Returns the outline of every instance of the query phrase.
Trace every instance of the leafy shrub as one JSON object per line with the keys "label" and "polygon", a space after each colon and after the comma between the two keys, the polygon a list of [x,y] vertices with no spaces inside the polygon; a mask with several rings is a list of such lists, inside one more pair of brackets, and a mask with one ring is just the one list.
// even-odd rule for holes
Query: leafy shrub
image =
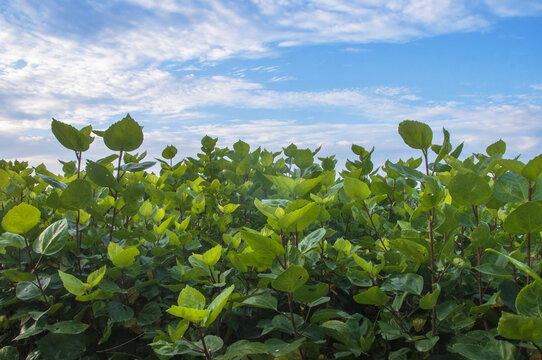
{"label": "leafy shrub", "polygon": [[[400,123],[399,132],[407,145],[422,152],[420,158],[386,164],[374,170],[370,151],[352,144],[356,160],[346,162],[346,169],[337,174],[334,156],[314,159],[319,150],[299,149],[293,144],[275,153],[237,141],[232,149],[216,147],[217,138],[203,137],[199,156],[173,163],[177,150],[172,144],[163,151],[158,175],[145,172],[157,162],[144,160],[146,153],[133,153],[143,144],[143,129],[129,115],[103,132],[88,126],[80,130],[53,119],[52,132],[62,145],[76,154],[73,161],[63,162],[63,175],[52,174],[42,165],[30,168],[26,162],[0,162],[1,233],[0,238],[0,359],[119,359],[124,358],[297,359],[365,358],[370,359],[529,359],[542,352],[542,281],[539,277],[542,222],[542,154],[525,164],[516,159],[504,159],[506,144],[501,140],[489,146],[485,152],[459,160],[462,144],[453,149],[446,129],[442,145],[434,145],[431,127],[411,120]],[[81,160],[97,135],[114,154],[95,162]]]}

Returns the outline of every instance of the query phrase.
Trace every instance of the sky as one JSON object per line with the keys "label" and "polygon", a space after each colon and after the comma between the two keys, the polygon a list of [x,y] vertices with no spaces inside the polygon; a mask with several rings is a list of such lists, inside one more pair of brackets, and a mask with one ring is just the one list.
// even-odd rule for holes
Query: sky
{"label": "sky", "polygon": [[[1,0],[0,5],[0,159],[29,161],[33,167],[43,162],[52,172],[61,169],[58,160],[75,160],[74,153],[60,146],[50,131],[52,117],[79,128],[89,125],[100,131],[129,114],[144,127],[144,143],[138,151],[148,151],[147,161],[160,156],[162,149],[170,143],[180,150],[175,161],[198,153],[202,136],[219,137],[218,147],[230,147],[240,139],[250,144],[253,151],[259,146],[276,152],[294,142],[300,148],[323,146],[318,156],[336,155],[340,168],[346,159],[356,159],[349,146],[354,143],[375,150],[373,157],[376,164],[420,155],[407,147],[396,131],[400,121],[407,119],[428,123],[434,131],[434,144],[442,141],[442,127],[450,131],[452,146],[465,141],[464,156],[484,151],[487,146],[502,138],[507,144],[507,158],[518,156],[525,162],[542,152],[542,0],[152,0]],[[98,137],[83,158],[97,159],[111,154]]]}

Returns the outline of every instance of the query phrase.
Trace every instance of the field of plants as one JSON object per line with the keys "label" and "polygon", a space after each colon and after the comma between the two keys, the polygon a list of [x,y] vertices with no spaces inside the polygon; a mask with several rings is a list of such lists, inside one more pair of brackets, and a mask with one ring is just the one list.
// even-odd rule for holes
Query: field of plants
{"label": "field of plants", "polygon": [[[353,159],[339,172],[334,156],[317,157],[318,151],[290,145],[275,153],[239,141],[230,148],[216,148],[217,139],[204,136],[199,155],[174,162],[177,150],[173,145],[166,147],[158,160],[146,161],[146,152],[138,153],[143,141],[142,127],[128,115],[102,132],[89,126],[79,129],[53,119],[51,126],[54,136],[67,149],[62,174],[53,174],[44,166],[30,167],[24,162],[0,161],[0,360],[31,359],[204,359],[208,360],[321,359],[542,359],[542,240],[542,154],[529,161],[505,158],[506,146],[502,139],[488,146],[485,152],[460,157],[463,144],[452,146],[450,134],[443,128],[443,144],[433,144],[433,132],[427,124],[406,120],[397,128],[407,147],[418,149],[421,157],[390,162],[376,169],[371,160],[372,151],[352,144]],[[96,162],[85,159],[84,154],[98,137],[113,154]],[[158,161],[161,168],[158,174],[148,172]]]}

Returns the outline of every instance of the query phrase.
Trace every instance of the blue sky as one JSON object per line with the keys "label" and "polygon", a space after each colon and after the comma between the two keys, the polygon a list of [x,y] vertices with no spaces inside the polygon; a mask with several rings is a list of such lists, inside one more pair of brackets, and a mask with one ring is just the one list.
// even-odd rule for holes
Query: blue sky
{"label": "blue sky", "polygon": [[[349,148],[352,143],[375,148],[376,163],[417,155],[404,145],[396,131],[399,121],[409,119],[427,122],[435,131],[435,142],[440,142],[442,126],[451,132],[453,145],[465,141],[465,154],[484,151],[486,146],[501,138],[508,143],[508,157],[519,155],[526,161],[542,152],[542,0],[242,0],[233,1],[163,0],[3,0],[0,5],[0,158],[29,160],[34,166],[42,162],[55,171],[60,168],[57,159],[70,160],[74,156],[58,144],[50,132],[51,117],[78,127],[90,124],[96,129],[104,129],[129,113],[144,126],[145,140],[141,149],[149,151],[149,158],[158,157],[166,144],[176,145],[180,157],[193,156],[199,149],[199,141],[205,134],[219,138],[219,146],[231,146],[238,139],[276,151],[294,141],[299,147],[322,148],[321,155],[336,154],[341,161],[354,157]],[[110,154],[98,138],[85,156],[94,159]]]}

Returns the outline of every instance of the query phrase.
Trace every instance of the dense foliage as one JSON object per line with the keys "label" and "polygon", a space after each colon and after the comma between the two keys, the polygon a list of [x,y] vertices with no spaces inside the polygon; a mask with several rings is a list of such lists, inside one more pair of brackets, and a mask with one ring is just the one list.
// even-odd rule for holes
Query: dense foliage
{"label": "dense foliage", "polygon": [[[203,137],[200,155],[173,163],[177,149],[170,145],[163,151],[158,175],[145,172],[157,162],[144,160],[146,153],[134,153],[143,143],[143,129],[129,115],[102,132],[89,127],[79,129],[53,119],[52,132],[62,145],[75,153],[75,160],[63,162],[63,175],[52,174],[45,166],[29,167],[26,162],[0,162],[1,233],[0,238],[0,359],[169,359],[333,359],[531,359],[540,357],[542,342],[542,288],[541,271],[542,191],[542,155],[524,163],[516,159],[504,159],[506,144],[501,140],[487,147],[487,154],[475,154],[460,161],[461,145],[453,149],[446,129],[442,145],[434,145],[431,127],[413,120],[400,123],[398,132],[409,147],[420,150],[420,156],[374,169],[370,151],[352,144],[356,160],[346,162],[346,169],[337,174],[334,156],[314,159],[317,152],[291,145],[276,153],[236,142],[232,149],[216,147],[217,139]],[[82,159],[97,135],[114,154],[95,162]]]}

